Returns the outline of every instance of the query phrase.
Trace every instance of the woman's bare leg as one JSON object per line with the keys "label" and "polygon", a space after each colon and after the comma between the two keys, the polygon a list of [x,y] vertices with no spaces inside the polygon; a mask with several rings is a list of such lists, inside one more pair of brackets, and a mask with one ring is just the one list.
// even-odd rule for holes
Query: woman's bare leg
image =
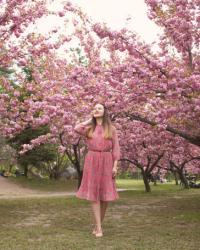
{"label": "woman's bare leg", "polygon": [[92,210],[93,212],[94,218],[96,225],[96,227],[97,231],[101,231],[102,230],[101,227],[101,210],[100,201],[91,201]]}
{"label": "woman's bare leg", "polygon": [[108,201],[100,201],[101,209],[101,223],[102,223],[105,216],[106,210],[108,205]]}

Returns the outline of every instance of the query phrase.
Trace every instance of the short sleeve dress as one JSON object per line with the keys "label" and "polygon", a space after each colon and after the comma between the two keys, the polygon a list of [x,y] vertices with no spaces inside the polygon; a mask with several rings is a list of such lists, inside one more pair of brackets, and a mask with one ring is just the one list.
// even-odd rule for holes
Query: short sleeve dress
{"label": "short sleeve dress", "polygon": [[74,131],[83,136],[86,141],[88,151],[85,157],[84,161],[83,174],[81,184],[76,194],[76,198],[84,199],[92,201],[96,201],[100,200],[105,201],[110,201],[120,199],[116,189],[116,180],[112,176],[112,172],[114,161],[120,159],[120,147],[118,138],[118,134],[116,128],[115,128],[111,139],[105,139],[103,136],[103,126],[98,124],[97,124],[93,133],[93,138],[86,138],[86,132],[87,126],[80,123],[74,127]]}

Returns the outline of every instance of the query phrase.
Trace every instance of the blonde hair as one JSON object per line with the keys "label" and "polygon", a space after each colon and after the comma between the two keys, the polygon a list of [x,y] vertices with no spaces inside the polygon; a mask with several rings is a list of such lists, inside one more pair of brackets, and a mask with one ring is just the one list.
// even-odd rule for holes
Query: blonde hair
{"label": "blonde hair", "polygon": [[[107,107],[102,103],[97,102],[99,103],[97,104],[101,104],[104,108],[104,113],[102,118],[102,122],[103,130],[104,130],[103,137],[106,139],[112,139],[114,128],[114,126],[113,126],[110,118],[109,115]],[[88,129],[86,133],[86,134],[88,138],[92,138],[92,136],[97,124],[96,119],[93,115],[92,120],[91,126],[90,124],[88,128]]]}

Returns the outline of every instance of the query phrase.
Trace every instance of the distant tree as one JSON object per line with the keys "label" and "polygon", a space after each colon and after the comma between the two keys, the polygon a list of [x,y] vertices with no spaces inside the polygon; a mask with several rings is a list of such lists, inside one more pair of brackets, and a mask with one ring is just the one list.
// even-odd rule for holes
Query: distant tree
{"label": "distant tree", "polygon": [[25,176],[27,177],[28,173],[28,166],[30,165],[37,166],[39,167],[41,163],[47,162],[54,161],[56,157],[56,154],[55,145],[49,143],[45,144],[38,145],[38,146],[29,151],[24,154],[20,154],[21,146],[24,144],[28,144],[32,140],[37,137],[40,136],[48,131],[48,127],[46,126],[42,126],[36,129],[31,128],[27,128],[20,133],[15,136],[15,137],[8,139],[8,141],[9,145],[15,149],[17,153],[17,161],[19,165],[23,168]]}

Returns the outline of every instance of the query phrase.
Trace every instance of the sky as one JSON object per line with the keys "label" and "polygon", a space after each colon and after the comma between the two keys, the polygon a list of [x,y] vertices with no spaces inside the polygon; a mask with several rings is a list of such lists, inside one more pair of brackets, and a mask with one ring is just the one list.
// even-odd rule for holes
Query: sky
{"label": "sky", "polygon": [[[136,32],[140,36],[142,40],[145,40],[148,44],[158,39],[156,35],[161,33],[161,29],[152,21],[147,17],[147,7],[144,0],[72,0],[71,2],[76,5],[80,6],[84,12],[88,14],[94,21],[101,22],[106,22],[108,26],[112,28],[117,30],[125,27],[130,29]],[[42,32],[47,31],[47,22],[40,22],[38,29]],[[56,0],[52,6],[52,9],[60,10],[60,4],[63,0]],[[56,21],[54,18],[48,18],[48,27],[55,25]]]}
{"label": "sky", "polygon": [[[157,33],[161,33],[161,29],[152,21],[147,17],[147,7],[144,0],[73,0],[73,2],[80,6],[88,15],[92,17],[93,20],[98,21],[103,21],[107,23],[111,27],[114,29],[119,29],[125,26],[132,30],[137,32],[141,38],[148,42],[151,42],[157,39]],[[126,21],[127,17],[130,18],[128,21]]]}

